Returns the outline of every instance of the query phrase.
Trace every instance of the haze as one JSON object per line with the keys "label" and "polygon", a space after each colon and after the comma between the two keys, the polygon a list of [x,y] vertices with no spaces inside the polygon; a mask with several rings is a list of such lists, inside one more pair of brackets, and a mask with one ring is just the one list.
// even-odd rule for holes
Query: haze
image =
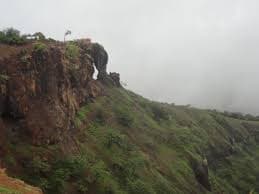
{"label": "haze", "polygon": [[120,72],[122,81],[127,84],[128,88],[146,97],[156,100],[179,104],[189,104],[199,107],[259,114],[259,105],[258,101],[259,93],[259,51],[259,0],[253,0],[162,0],[101,0],[0,0],[0,28],[13,27],[19,29],[22,33],[43,32],[46,36],[61,40],[63,39],[64,32],[68,29],[72,31],[71,39],[87,37],[104,45],[110,56],[109,71]]}

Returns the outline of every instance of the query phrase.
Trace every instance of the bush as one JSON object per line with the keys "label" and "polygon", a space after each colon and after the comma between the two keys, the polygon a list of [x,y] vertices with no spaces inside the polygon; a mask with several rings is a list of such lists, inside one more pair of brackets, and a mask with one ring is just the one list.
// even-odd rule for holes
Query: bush
{"label": "bush", "polygon": [[65,185],[68,183],[66,182],[72,178],[77,183],[77,187],[79,183],[81,188],[77,190],[82,190],[82,185],[86,185],[84,177],[85,176],[85,172],[87,168],[88,162],[84,157],[77,156],[77,157],[68,158],[61,160],[56,161],[53,165],[51,175],[48,180],[49,182],[49,187],[48,189],[49,193],[63,193],[65,189]]}
{"label": "bush", "polygon": [[160,105],[153,103],[152,103],[150,107],[151,107],[151,110],[153,114],[153,118],[157,121],[164,120],[169,120],[169,115],[168,110],[164,107],[163,107]]}
{"label": "bush", "polygon": [[70,43],[66,46],[65,55],[69,60],[76,60],[74,59],[78,58],[79,54],[79,47],[76,45],[72,43]]}
{"label": "bush", "polygon": [[118,193],[119,189],[117,183],[115,182],[111,173],[103,161],[99,161],[97,162],[91,166],[90,171],[91,176],[92,174],[92,182],[96,183],[97,192],[96,193],[104,194],[109,193]]}
{"label": "bush", "polygon": [[139,176],[145,167],[146,163],[145,159],[140,155],[132,155],[131,153],[127,153],[127,158],[115,157],[113,159],[112,168],[114,173],[119,179],[122,184],[127,184],[129,180],[130,181],[133,181],[140,177],[141,176]]}
{"label": "bush", "polygon": [[11,189],[0,186],[0,193],[3,194],[20,194],[20,192],[16,190]]}
{"label": "bush", "polygon": [[115,145],[125,151],[129,151],[130,149],[129,143],[128,142],[125,136],[120,134],[121,133],[115,132],[117,131],[109,130],[105,138],[105,147],[106,145],[109,149],[110,148],[114,145]]}
{"label": "bush", "polygon": [[3,81],[7,81],[9,78],[9,76],[2,74],[0,74],[0,82]]}
{"label": "bush", "polygon": [[3,31],[0,31],[0,43],[8,44],[13,45],[17,45],[24,44],[26,42],[26,38],[25,37],[20,35],[20,31],[13,28],[8,28]]}
{"label": "bush", "polygon": [[156,184],[155,182],[154,188],[156,192],[157,193],[161,194],[176,193],[172,190],[174,189],[172,188],[169,181],[159,174],[156,178]]}
{"label": "bush", "polygon": [[43,33],[39,32],[37,32],[33,34],[33,37],[37,40],[45,40],[46,39]]}
{"label": "bush", "polygon": [[24,177],[25,180],[34,185],[38,186],[42,188],[44,192],[52,194],[64,193],[65,188],[69,180],[73,180],[74,184],[81,187],[77,189],[83,193],[84,188],[83,187],[87,185],[87,181],[85,178],[85,172],[88,166],[88,160],[84,157],[78,156],[70,157],[50,162],[44,161],[39,157],[35,157],[32,161],[28,163],[27,167],[28,177]]}
{"label": "bush", "polygon": [[135,180],[133,181],[128,183],[129,191],[129,193],[134,194],[153,194],[155,193],[150,186],[143,182],[144,181],[139,180]]}
{"label": "bush", "polygon": [[117,120],[120,124],[126,127],[131,127],[133,125],[134,121],[134,119],[132,115],[131,114],[130,110],[121,108],[120,108],[115,111]]}
{"label": "bush", "polygon": [[32,173],[34,174],[38,174],[38,175],[40,174],[49,172],[50,168],[49,164],[46,162],[41,160],[40,157],[37,157],[33,158],[33,159],[30,164],[31,170]]}
{"label": "bush", "polygon": [[106,118],[110,116],[109,115],[108,111],[104,109],[104,108],[100,106],[96,106],[95,115],[95,121],[100,124],[103,125],[106,123]]}
{"label": "bush", "polygon": [[43,43],[37,42],[39,43],[35,43],[33,47],[34,52],[39,53],[43,53],[47,48],[47,46]]}

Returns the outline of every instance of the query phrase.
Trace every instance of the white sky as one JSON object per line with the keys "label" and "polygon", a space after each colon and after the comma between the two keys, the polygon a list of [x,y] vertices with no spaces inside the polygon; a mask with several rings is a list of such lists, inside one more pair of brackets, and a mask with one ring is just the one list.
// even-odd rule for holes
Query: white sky
{"label": "white sky", "polygon": [[53,38],[62,40],[64,32],[69,28],[72,32],[71,38],[90,37],[104,45],[110,55],[109,70],[120,72],[122,81],[127,83],[129,89],[155,100],[173,102],[177,104],[190,104],[197,106],[248,112],[259,114],[259,27],[259,0],[139,0],[12,0],[0,0],[0,29],[13,26],[25,33],[40,31]]}

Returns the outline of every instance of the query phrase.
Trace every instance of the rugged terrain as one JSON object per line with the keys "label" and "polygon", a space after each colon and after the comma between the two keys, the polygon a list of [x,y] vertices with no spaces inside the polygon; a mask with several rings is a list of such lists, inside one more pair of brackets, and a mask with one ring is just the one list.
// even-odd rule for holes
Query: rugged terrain
{"label": "rugged terrain", "polygon": [[15,45],[0,44],[0,155],[2,167],[6,168],[9,175],[16,177],[42,189],[44,193],[76,193],[100,194],[105,193],[123,193],[142,194],[149,193],[166,194],[170,193],[180,194],[223,193],[228,194],[235,193],[245,194],[259,192],[259,122],[243,118],[235,118],[216,111],[208,110],[201,110],[187,106],[179,106],[172,104],[153,102],[121,87],[119,83],[119,75],[115,73],[110,74],[107,79],[93,80],[94,64],[84,47],[77,42],[70,42],[64,43],[47,40],[27,42],[19,46]]}
{"label": "rugged terrain", "polygon": [[42,192],[40,189],[30,186],[26,184],[22,181],[12,178],[8,177],[5,172],[4,169],[0,169],[0,193],[7,194],[42,194]]}

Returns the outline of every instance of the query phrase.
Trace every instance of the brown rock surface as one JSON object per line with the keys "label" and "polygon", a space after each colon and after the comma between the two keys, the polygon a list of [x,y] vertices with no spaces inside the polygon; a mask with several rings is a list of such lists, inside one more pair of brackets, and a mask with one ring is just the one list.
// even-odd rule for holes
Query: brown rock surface
{"label": "brown rock surface", "polygon": [[15,48],[7,45],[0,45],[0,49],[6,52],[0,52],[0,75],[5,78],[0,79],[0,116],[2,116],[2,120],[0,123],[0,132],[7,129],[3,125],[8,125],[8,121],[12,123],[12,119],[18,124],[18,128],[24,133],[28,134],[33,144],[37,145],[44,144],[50,144],[60,142],[67,132],[72,128],[74,117],[81,104],[85,103],[90,99],[99,96],[102,92],[102,88],[100,83],[93,79],[94,68],[93,63],[81,48],[79,56],[75,59],[71,60],[65,56],[65,44],[59,43],[46,43],[45,49],[39,50],[35,50],[35,42]]}

